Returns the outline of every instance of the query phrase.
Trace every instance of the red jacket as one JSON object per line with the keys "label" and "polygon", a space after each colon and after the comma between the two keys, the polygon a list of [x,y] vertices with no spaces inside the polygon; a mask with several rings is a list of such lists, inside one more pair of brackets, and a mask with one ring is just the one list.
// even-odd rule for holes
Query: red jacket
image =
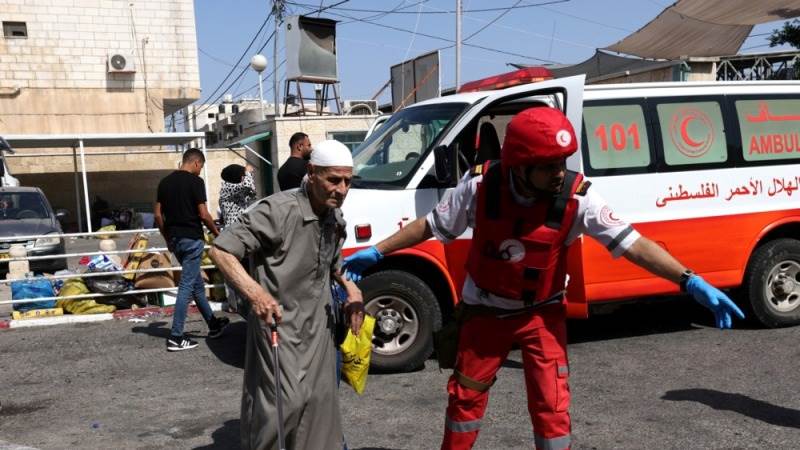
{"label": "red jacket", "polygon": [[583,176],[577,172],[567,171],[562,192],[550,198],[537,200],[531,206],[525,207],[515,202],[512,196],[508,171],[501,170],[501,166],[495,162],[488,162],[472,173],[483,173],[484,177],[477,187],[477,208],[472,243],[467,262],[467,271],[477,286],[481,289],[502,297],[520,300],[525,305],[531,305],[548,299],[565,289],[566,273],[566,248],[564,244],[577,214],[577,200],[573,197],[582,184]]}

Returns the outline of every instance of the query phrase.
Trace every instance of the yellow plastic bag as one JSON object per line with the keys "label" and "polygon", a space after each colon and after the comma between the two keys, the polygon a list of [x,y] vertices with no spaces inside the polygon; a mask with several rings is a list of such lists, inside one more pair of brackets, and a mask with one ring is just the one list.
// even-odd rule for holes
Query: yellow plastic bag
{"label": "yellow plastic bag", "polygon": [[344,341],[340,347],[342,352],[342,373],[344,377],[344,381],[351,385],[357,394],[362,394],[365,388],[372,348],[372,339],[375,322],[375,318],[366,314],[358,336],[354,336],[349,327]]}
{"label": "yellow plastic bag", "polygon": [[[112,224],[102,227],[95,231],[98,233],[103,232],[111,232],[116,231],[116,226],[113,224]],[[95,238],[100,239],[112,239],[113,235],[104,234],[102,235],[96,235]]]}
{"label": "yellow plastic bag", "polygon": [[[57,300],[56,305],[71,314],[89,314],[110,313],[116,310],[116,306],[98,304],[92,299],[64,299],[62,298]],[[59,292],[59,297],[67,297],[91,293],[81,278],[74,278],[67,280]]]}

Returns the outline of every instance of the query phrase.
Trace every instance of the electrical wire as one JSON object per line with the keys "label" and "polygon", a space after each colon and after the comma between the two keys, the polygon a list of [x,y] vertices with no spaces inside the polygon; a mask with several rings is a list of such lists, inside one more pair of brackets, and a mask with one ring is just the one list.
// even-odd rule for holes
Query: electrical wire
{"label": "electrical wire", "polygon": [[227,67],[241,68],[241,66],[235,65],[229,62],[215,56],[205,51],[201,48],[198,47],[198,51],[203,54],[210,59],[224,65],[229,66]]}
{"label": "electrical wire", "polygon": [[[522,2],[522,0],[517,0],[517,2],[513,5],[499,14],[493,19],[483,26],[462,40],[462,44],[486,29],[492,25],[496,22],[501,18],[507,14]],[[570,0],[558,0],[550,3],[559,3],[568,1]]]}
{"label": "electrical wire", "polygon": [[[376,13],[385,15],[392,14],[415,14],[417,12],[396,10],[378,10],[370,9],[348,8],[336,8],[340,11],[351,12]],[[478,9],[462,10],[462,13],[469,13],[492,12],[503,11],[509,8],[507,7],[494,7],[490,8],[484,8]],[[455,14],[455,10],[444,10],[440,11],[435,11],[423,12],[423,14]],[[293,2],[287,1],[287,3],[297,6],[308,8],[316,8],[315,5]],[[539,5],[533,4],[516,6],[518,9],[536,7]]]}
{"label": "electrical wire", "polygon": [[[205,111],[210,108],[212,104],[223,95],[225,91],[216,99],[210,102],[207,100],[215,95],[230,77],[248,53],[250,49],[256,41],[264,28],[274,13],[270,12],[237,61],[225,77],[213,91],[213,92],[206,97],[206,101],[200,103],[208,105],[206,107],[193,112],[192,119],[196,118],[198,114]],[[232,82],[225,90],[229,89],[243,74],[246,69],[247,71],[247,66],[245,66],[237,79]],[[274,31],[261,48],[262,49],[264,48],[274,34]],[[259,49],[257,53],[261,51]]]}
{"label": "electrical wire", "polygon": [[[558,38],[533,32],[523,29],[502,24],[495,24],[495,27],[504,29],[535,37],[549,40],[553,39],[558,42],[583,48],[594,50],[596,49],[596,45],[589,45]],[[465,15],[465,19],[484,23],[488,22],[487,20]],[[426,6],[426,8],[433,8],[430,6]]]}
{"label": "electrical wire", "polygon": [[[541,58],[493,48],[470,43],[463,43],[464,46],[476,48],[491,52],[533,60],[546,63],[559,64],[558,62]],[[407,33],[413,33],[412,30],[375,22],[338,13],[329,12],[329,14],[339,17],[350,19],[354,21],[368,24],[379,27]],[[418,32],[417,35],[454,44],[454,40],[451,39],[425,33]]]}

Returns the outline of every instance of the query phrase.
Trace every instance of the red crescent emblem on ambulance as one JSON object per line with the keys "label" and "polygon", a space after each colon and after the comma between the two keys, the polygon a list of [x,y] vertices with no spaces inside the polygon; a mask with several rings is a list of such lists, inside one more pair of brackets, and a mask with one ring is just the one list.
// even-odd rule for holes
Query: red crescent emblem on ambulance
{"label": "red crescent emblem on ambulance", "polygon": [[695,158],[702,156],[708,152],[712,145],[714,140],[714,130],[713,123],[706,113],[696,108],[681,108],[673,115],[670,126],[670,138],[676,149],[682,154],[688,157]]}

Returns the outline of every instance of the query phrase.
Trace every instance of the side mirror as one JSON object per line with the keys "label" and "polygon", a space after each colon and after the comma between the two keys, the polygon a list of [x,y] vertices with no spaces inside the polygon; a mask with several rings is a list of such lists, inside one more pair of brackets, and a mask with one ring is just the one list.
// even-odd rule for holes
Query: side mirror
{"label": "side mirror", "polygon": [[65,209],[57,209],[55,215],[56,219],[60,221],[65,219],[66,218],[71,214],[68,213],[70,212]]}
{"label": "side mirror", "polygon": [[447,185],[452,184],[458,170],[456,154],[456,147],[442,145],[434,148],[434,166],[436,179],[438,183]]}

